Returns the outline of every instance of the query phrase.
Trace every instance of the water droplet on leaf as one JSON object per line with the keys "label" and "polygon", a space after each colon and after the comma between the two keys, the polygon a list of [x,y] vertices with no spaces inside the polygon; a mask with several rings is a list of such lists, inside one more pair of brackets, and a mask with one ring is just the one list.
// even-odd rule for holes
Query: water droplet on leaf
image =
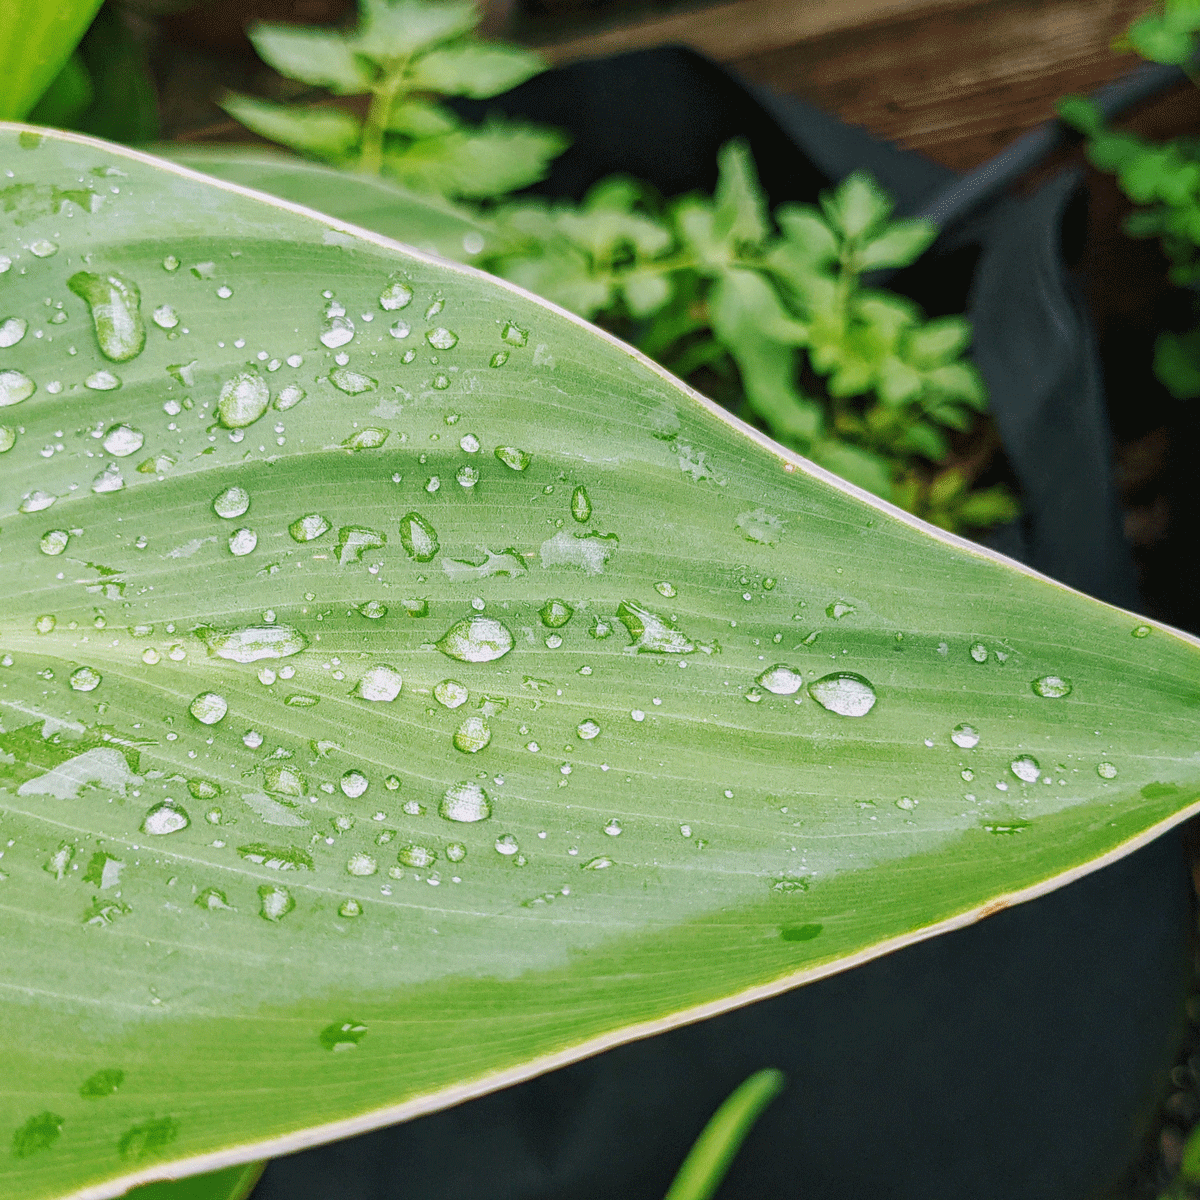
{"label": "water droplet on leaf", "polygon": [[839,715],[849,717],[861,717],[866,715],[876,703],[877,698],[873,685],[861,675],[849,672],[836,672],[825,676],[809,685],[809,694],[825,709]]}

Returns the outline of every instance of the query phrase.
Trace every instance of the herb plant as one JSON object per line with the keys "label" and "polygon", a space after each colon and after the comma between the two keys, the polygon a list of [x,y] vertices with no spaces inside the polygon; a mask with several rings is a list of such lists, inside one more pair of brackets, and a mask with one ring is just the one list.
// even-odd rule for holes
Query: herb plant
{"label": "herb plant", "polygon": [[258,23],[247,32],[261,57],[284,76],[343,97],[369,96],[365,115],[328,103],[283,104],[232,93],[222,103],[227,112],[254,132],[309,157],[369,174],[384,174],[420,191],[477,199],[501,195],[542,179],[547,163],[564,149],[567,141],[556,131],[493,119],[479,129],[464,124],[439,98],[446,96],[490,97],[513,87],[545,68],[540,56],[518,47],[480,41],[470,36],[481,14],[472,0],[361,0],[359,26],[352,32]]}
{"label": "herb plant", "polygon": [[[618,1044],[765,997],[1047,891],[1130,851],[1199,808],[1195,639],[1088,599],[863,494],[758,433],[615,338],[507,283],[323,216],[88,137],[0,124],[0,160],[10,164],[0,231],[0,892],[7,926],[0,972],[0,1023],[5,1027],[0,1194],[12,1200],[116,1197],[131,1185],[230,1167],[435,1110]],[[721,201],[694,207],[692,242],[728,246]]]}
{"label": "herb plant", "polygon": [[[1168,275],[1171,283],[1197,291],[1200,286],[1200,137],[1185,136],[1158,143],[1129,132],[1108,129],[1096,104],[1084,96],[1068,96],[1059,103],[1059,116],[1087,136],[1087,158],[1096,167],[1113,173],[1120,188],[1140,207],[1125,219],[1124,230],[1136,238],[1158,238],[1171,264]],[[1188,68],[1197,51],[1200,30],[1200,5],[1193,0],[1166,0],[1133,23],[1114,48],[1136,51],[1146,59]],[[1156,377],[1178,400],[1200,397],[1200,325],[1183,332],[1161,330],[1156,340],[1153,367]]]}

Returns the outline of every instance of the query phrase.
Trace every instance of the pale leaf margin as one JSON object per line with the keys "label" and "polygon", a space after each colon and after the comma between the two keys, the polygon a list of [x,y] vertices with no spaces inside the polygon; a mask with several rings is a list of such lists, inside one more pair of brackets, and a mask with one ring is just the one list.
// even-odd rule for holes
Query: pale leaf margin
{"label": "pale leaf margin", "polygon": [[[414,1099],[283,1136],[232,1146],[220,1151],[150,1166],[68,1194],[62,1200],[111,1200],[144,1183],[178,1179],[306,1149],[433,1113],[545,1074],[610,1049],[729,1012],[850,969],[903,948],[973,924],[1003,910],[1047,894],[1118,861],[1200,813],[1200,798],[1097,858],[1022,889],[1001,894],[942,921],[881,942],[835,961],[824,963],[655,1020],[631,1025],[555,1053]],[[984,546],[929,524],[837,476],[780,445],[673,376],[637,350],[572,313],[509,282],[313,210],[243,186],[230,183],[149,154],[79,134],[48,130],[14,122],[0,122],[0,132],[46,136],[133,161],[318,222],[333,232],[365,241],[385,250],[396,250],[465,277],[485,278],[492,287],[534,303],[583,329],[667,382],[709,416],[743,435],[775,458],[783,472],[812,478],[943,544],[1054,587],[1064,595],[1085,596],[1076,590]],[[1137,620],[1200,650],[1200,638],[1150,618]],[[1084,598],[1113,612],[1124,611],[1089,597]]]}

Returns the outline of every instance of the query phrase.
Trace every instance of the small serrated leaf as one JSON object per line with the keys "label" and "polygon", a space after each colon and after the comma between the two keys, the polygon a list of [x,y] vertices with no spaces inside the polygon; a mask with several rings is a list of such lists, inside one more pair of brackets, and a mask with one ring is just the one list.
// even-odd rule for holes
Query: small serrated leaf
{"label": "small serrated leaf", "polygon": [[334,31],[264,22],[255,22],[247,28],[247,35],[260,57],[283,76],[340,94],[360,94],[369,91],[374,73],[355,52],[344,36]]}
{"label": "small serrated leaf", "polygon": [[354,153],[360,140],[361,124],[353,114],[330,106],[304,108],[272,102],[238,94],[230,94],[221,101],[221,107],[233,117],[255,133],[302,153],[331,162],[343,161]]}
{"label": "small serrated leaf", "polygon": [[409,77],[414,88],[449,95],[460,95],[476,98],[488,98],[515,87],[545,69],[546,61],[535,52],[518,47],[465,41],[434,50],[418,58],[411,69]]}

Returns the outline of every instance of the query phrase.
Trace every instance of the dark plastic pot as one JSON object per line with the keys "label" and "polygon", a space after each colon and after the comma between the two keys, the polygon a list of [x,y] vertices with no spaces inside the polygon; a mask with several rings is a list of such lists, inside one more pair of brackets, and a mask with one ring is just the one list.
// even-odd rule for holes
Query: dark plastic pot
{"label": "dark plastic pot", "polygon": [[[1172,833],[1116,864],[1034,902],[754,1006],[624,1047],[438,1115],[273,1161],[254,1194],[255,1200],[658,1200],[707,1118],[742,1078],[765,1065],[782,1068],[790,1084],[756,1126],[717,1195],[720,1200],[847,1200],[862,1196],[900,1200],[969,1196],[974,1200],[1088,1200],[1110,1189],[1139,1155],[1184,1034],[1184,1000],[1191,976],[1190,891],[1180,838]],[[988,383],[1008,459],[1024,493],[1025,517],[998,537],[1000,549],[1084,591],[1133,608],[1138,602],[1113,486],[1101,375],[1089,322],[1067,266],[1082,237],[1085,203],[1078,177],[1064,174],[1027,199],[995,198],[955,222],[922,260],[890,281],[933,314],[966,311],[975,325],[974,357]],[[757,94],[690,51],[663,49],[550,71],[490,105],[463,106],[478,117],[490,107],[569,129],[575,140],[539,191],[578,198],[594,181],[619,170],[648,180],[667,196],[714,185],[716,151],[730,136],[748,137],[771,202],[809,200],[855,168],[869,169],[910,213],[955,203],[956,175],[795,101]]]}

